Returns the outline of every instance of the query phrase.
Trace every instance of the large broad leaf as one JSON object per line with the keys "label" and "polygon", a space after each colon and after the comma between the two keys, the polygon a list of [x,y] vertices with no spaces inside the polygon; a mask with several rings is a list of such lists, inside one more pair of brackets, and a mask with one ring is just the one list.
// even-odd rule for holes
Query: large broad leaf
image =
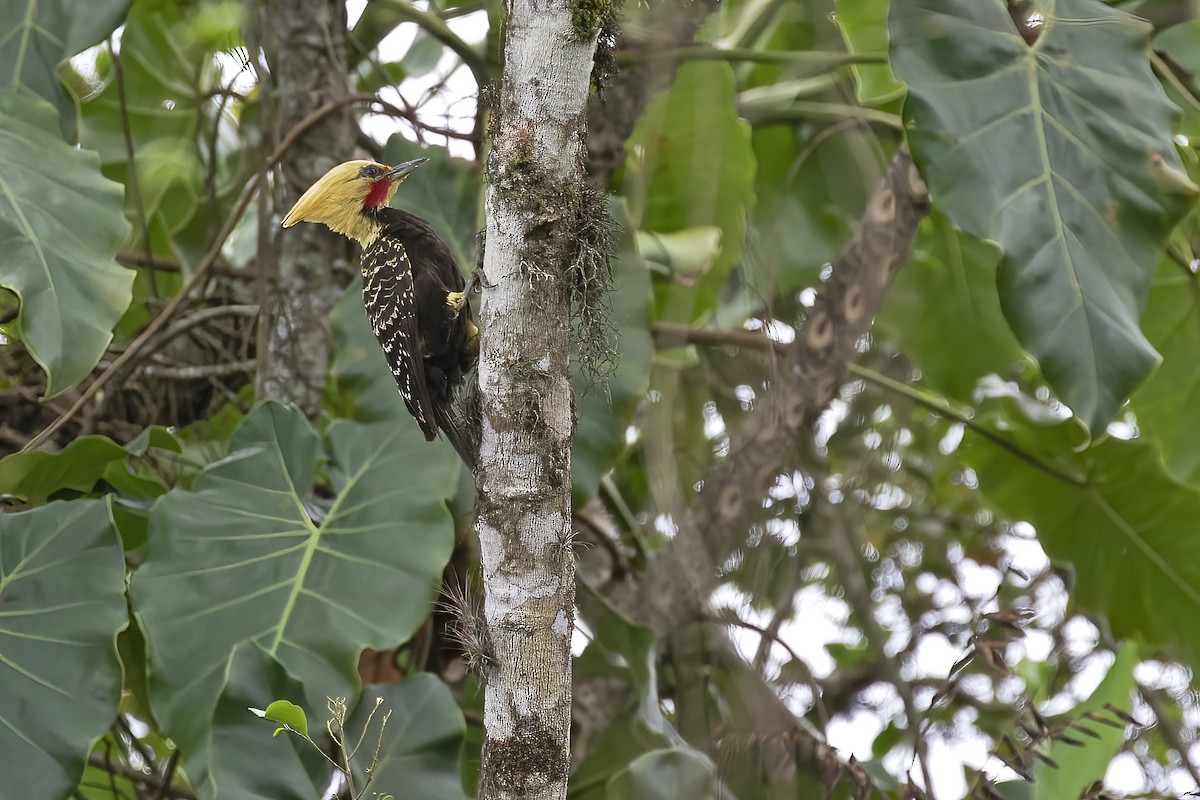
{"label": "large broad leaf", "polygon": [[1200,370],[1196,370],[1196,358],[1200,351],[1200,283],[1196,274],[1185,270],[1172,260],[1163,258],[1151,287],[1150,297],[1141,321],[1147,336],[1164,357],[1164,362],[1148,382],[1134,395],[1133,405],[1139,427],[1161,446],[1167,468],[1176,478],[1193,483],[1200,482],[1200,381]]}
{"label": "large broad leaf", "polygon": [[[441,800],[466,800],[461,784],[460,751],[466,728],[465,720],[453,695],[442,681],[430,674],[418,674],[401,683],[392,683],[370,687],[363,695],[347,726],[347,732],[357,738],[365,728],[366,735],[354,761],[357,788],[365,796],[390,794],[399,798],[437,798]],[[378,757],[369,786],[365,771],[371,764],[378,744]],[[380,727],[386,716],[386,722],[380,738]]]}
{"label": "large broad leaf", "polygon": [[229,456],[200,472],[190,491],[174,490],[160,499],[153,509],[143,565],[133,575],[131,593],[149,649],[152,703],[159,722],[186,753],[201,745],[211,726],[215,703],[226,685],[229,656],[241,642],[254,642],[304,684],[306,706],[323,708],[326,696],[354,696],[357,682],[356,661],[361,648],[388,649],[406,640],[428,615],[434,587],[451,550],[454,534],[446,504],[460,467],[452,452],[428,448],[416,425],[334,423],[328,428],[326,449],[333,500],[321,503],[312,495],[321,443],[300,411],[268,402],[247,416],[232,438]]}
{"label": "large broad leaf", "polygon": [[1039,4],[1044,21],[1035,44],[1030,47],[1016,30],[1003,0],[893,0],[891,19],[893,69],[909,85],[905,111],[909,145],[939,207],[969,233],[999,242],[1003,252],[997,283],[1004,312],[1019,340],[1038,359],[1051,386],[1089,427],[1100,433],[1134,387],[1152,371],[1159,358],[1138,328],[1138,313],[1144,301],[1159,245],[1186,208],[1185,196],[1160,190],[1161,176],[1179,167],[1171,130],[1174,113],[1147,62],[1148,25],[1094,0],[1049,0]]}
{"label": "large broad leaf", "polygon": [[114,721],[121,693],[121,667],[117,657],[116,635],[127,622],[124,561],[121,545],[109,524],[104,501],[93,500],[54,503],[28,512],[0,515],[0,686],[0,773],[5,787],[18,788],[21,798],[65,798],[78,783],[91,745]]}
{"label": "large broad leaf", "polygon": [[[836,0],[836,20],[848,50],[856,55],[877,56],[886,59],[889,41],[887,25],[890,0]],[[887,63],[875,64],[857,64],[852,67],[855,78],[857,99],[863,105],[877,105],[898,99],[904,95],[904,85],[895,79]]]}
{"label": "large broad leaf", "polygon": [[58,137],[54,109],[44,101],[23,98],[8,90],[0,90],[0,284],[18,294],[22,304],[16,329],[30,353],[47,374],[47,396],[53,396],[87,376],[110,342],[112,329],[130,302],[133,272],[115,264],[113,257],[129,230],[121,214],[121,187],[101,177],[96,154],[69,146]]}
{"label": "large broad leaf", "polygon": [[607,796],[613,800],[672,800],[683,797],[698,800],[715,800],[721,795],[714,765],[702,754],[694,750],[670,749],[650,752],[638,758],[625,770],[612,779],[608,785]]}
{"label": "large broad leaf", "polygon": [[658,638],[649,628],[635,624],[618,613],[589,584],[581,583],[577,597],[581,612],[594,634],[586,649],[573,663],[576,681],[593,679],[617,681],[630,688],[634,702],[589,746],[587,756],[571,774],[570,795],[581,800],[597,800],[608,797],[608,783],[642,755],[665,748],[684,748],[687,744],[662,714],[659,697],[656,649]]}
{"label": "large broad leaf", "polygon": [[897,338],[904,352],[922,372],[923,380],[950,398],[968,402],[979,379],[993,372],[1006,379],[1019,370],[1026,357],[1005,323],[995,289],[995,270],[1000,254],[994,246],[962,232],[938,212],[923,220],[913,245],[909,266],[900,272],[888,294],[877,324]]}
{"label": "large broad leaf", "polygon": [[53,103],[62,111],[68,111],[72,102],[60,83],[58,76],[59,65],[110,34],[121,21],[129,4],[128,0],[90,0],[86,4],[73,0],[8,0],[0,5],[0,78],[0,84],[13,88],[23,86]]}
{"label": "large broad leaf", "polygon": [[651,100],[629,139],[631,173],[626,183],[631,222],[638,229],[666,233],[702,226],[716,226],[722,230],[721,250],[707,277],[679,276],[690,285],[701,279],[703,291],[698,297],[678,297],[672,304],[680,321],[688,321],[715,306],[718,289],[741,254],[748,213],[754,202],[755,157],[751,146],[749,129],[736,114],[734,75],[730,65],[717,62],[691,62],[679,66],[672,86]]}
{"label": "large broad leaf", "polygon": [[[1074,576],[1073,596],[1082,608],[1106,620],[1114,636],[1151,643],[1194,667],[1200,666],[1200,629],[1193,623],[1200,611],[1200,491],[1179,483],[1167,473],[1153,443],[1112,439],[1077,453],[1078,435],[1071,430],[1073,420],[1049,425],[1035,424],[1012,412],[994,415],[989,412],[982,419],[1017,447],[1023,458],[967,432],[961,451],[978,475],[981,489],[1007,519],[1030,521],[1050,559],[1072,565]],[[1046,471],[1031,466],[1031,460],[1048,465]]]}
{"label": "large broad leaf", "polygon": [[205,93],[215,88],[217,68],[209,47],[202,41],[196,18],[204,11],[231,13],[235,32],[240,12],[238,7],[216,3],[179,4],[165,0],[137,0],[130,12],[120,44],[124,99],[114,71],[102,92],[83,106],[79,141],[100,153],[107,174],[129,186],[130,171],[126,133],[134,150],[139,194],[127,192],[128,214],[132,220],[145,215],[153,242],[141,244],[158,252],[176,254],[169,246],[170,239],[185,225],[200,205],[205,177],[200,160],[197,137],[200,133]]}
{"label": "large broad leaf", "polygon": [[[1108,709],[1115,708],[1127,714],[1131,709],[1133,692],[1137,685],[1133,672],[1139,661],[1137,645],[1128,642],[1119,649],[1116,659],[1104,679],[1088,699],[1067,713],[1067,718],[1082,724],[1095,735],[1089,736],[1067,728],[1067,735],[1080,744],[1073,744],[1057,739],[1043,752],[1056,766],[1038,762],[1032,794],[1038,800],[1060,800],[1083,797],[1091,784],[1102,779],[1110,762],[1120,751],[1124,743],[1124,725],[1115,727],[1087,722],[1084,716],[1087,712],[1114,717]],[[1050,720],[1055,725],[1059,720]]]}
{"label": "large broad leaf", "polygon": [[755,128],[753,135],[754,154],[759,163],[776,165],[773,169],[759,170],[756,179],[756,202],[751,214],[753,244],[747,247],[752,257],[744,259],[742,273],[751,292],[770,298],[777,292],[792,294],[815,284],[823,265],[832,262],[857,225],[860,212],[886,160],[869,131],[854,128],[829,136],[829,130],[773,126]]}
{"label": "large broad leaf", "polygon": [[[303,697],[303,687],[261,645],[244,641],[233,650],[224,666],[225,687],[212,713],[211,724],[203,739],[186,756],[188,778],[200,798],[241,798],[245,800],[309,800],[317,796],[326,783],[329,772],[326,763],[309,743],[293,735],[271,737],[272,727],[249,712],[249,708],[266,705],[275,697]],[[313,730],[313,738],[320,741],[321,731]],[[318,713],[323,713],[325,708],[322,704]]]}
{"label": "large broad leaf", "polygon": [[127,445],[122,446],[105,436],[91,435],[78,437],[61,450],[54,452],[38,450],[15,453],[0,460],[0,494],[18,495],[31,503],[42,503],[54,493],[64,489],[84,493],[93,491],[98,481],[108,478],[111,483],[120,483],[123,463],[132,456],[141,456],[151,447],[179,451],[179,444],[165,428],[156,426],[146,430]]}

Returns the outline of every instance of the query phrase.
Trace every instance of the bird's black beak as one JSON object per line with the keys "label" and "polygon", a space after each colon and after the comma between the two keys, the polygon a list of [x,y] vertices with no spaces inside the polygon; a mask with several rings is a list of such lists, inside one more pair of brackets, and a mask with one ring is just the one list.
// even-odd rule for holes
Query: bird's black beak
{"label": "bird's black beak", "polygon": [[418,158],[393,167],[384,173],[384,177],[396,180],[402,179],[429,160],[428,158]]}

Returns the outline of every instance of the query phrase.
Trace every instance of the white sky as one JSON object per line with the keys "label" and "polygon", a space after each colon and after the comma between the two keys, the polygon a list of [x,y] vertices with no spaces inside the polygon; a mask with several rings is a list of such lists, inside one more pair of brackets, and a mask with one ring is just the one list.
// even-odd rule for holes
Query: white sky
{"label": "white sky", "polygon": [[[475,104],[478,87],[470,70],[465,67],[454,53],[446,48],[436,67],[426,75],[405,79],[398,88],[384,89],[378,96],[395,104],[401,94],[410,104],[421,104],[423,119],[436,126],[470,134],[474,124]],[[401,61],[414,39],[418,27],[414,24],[403,24],[381,41],[379,56],[382,62]],[[393,133],[400,132],[408,138],[414,139],[411,128],[405,123],[383,114],[366,114],[361,127],[374,139],[382,145]],[[487,14],[480,11],[447,21],[448,27],[467,43],[474,45],[483,41],[487,31]],[[473,151],[469,143],[458,139],[426,135],[426,141],[446,146],[453,155],[472,159]],[[352,28],[365,8],[366,0],[347,0],[348,23]],[[443,88],[435,95],[427,95],[432,88],[444,82]],[[428,9],[428,2],[415,2],[415,7]]]}

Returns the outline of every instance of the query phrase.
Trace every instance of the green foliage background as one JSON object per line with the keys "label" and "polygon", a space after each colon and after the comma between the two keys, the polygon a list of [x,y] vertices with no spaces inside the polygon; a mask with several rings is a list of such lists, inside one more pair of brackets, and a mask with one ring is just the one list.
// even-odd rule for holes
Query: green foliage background
{"label": "green foliage background", "polygon": [[[581,554],[579,680],[619,681],[634,699],[577,754],[571,798],[742,797],[908,797],[929,745],[982,740],[990,757],[949,782],[979,796],[1083,797],[1120,751],[1136,759],[1146,791],[1166,795],[1198,774],[1181,761],[1197,733],[1192,673],[1200,662],[1200,229],[1196,208],[1200,170],[1200,12],[1190,0],[1136,3],[1089,0],[731,0],[712,8],[693,45],[666,52],[672,31],[643,4],[627,4],[616,64],[660,79],[631,121],[617,170],[601,173],[620,227],[611,299],[620,362],[604,387],[577,380],[574,498],[580,529],[607,544]],[[329,286],[335,347],[321,419],[252,396],[257,207],[222,242],[215,236],[267,156],[264,100],[238,2],[28,0],[0,5],[0,440],[0,798],[152,797],[165,779],[175,796],[315,798],[330,782],[320,754],[246,711],[283,697],[305,708],[313,737],[322,736],[326,698],[347,698],[357,732],[378,700],[392,715],[363,751],[379,753],[372,790],[419,798],[474,796],[481,706],[476,680],[444,667],[459,655],[439,634],[436,595],[451,574],[471,585],[470,485],[446,443],[426,444],[404,411],[351,286]],[[934,200],[847,386],[778,480],[728,564],[712,619],[664,643],[607,604],[604,576],[639,571],[667,541],[708,465],[728,454],[728,431],[769,396],[779,363],[762,331],[788,342],[888,161],[908,147]],[[479,85],[499,75],[498,2],[434,0],[427,9],[373,0],[349,31],[352,84],[368,94],[462,60]],[[385,163],[429,156],[395,201],[428,219],[467,270],[481,223],[482,165],[444,147],[419,103],[402,132],[370,149]],[[170,336],[119,376],[46,450],[19,453],[161,310],[215,245],[219,266],[183,305]],[[864,709],[878,721],[876,740],[853,764],[816,746]],[[817,644],[825,668],[788,646],[806,636],[805,596],[836,617],[839,634]],[[384,652],[395,680],[363,688],[362,649]],[[960,655],[937,674],[923,674],[922,648],[934,640]],[[471,14],[489,30],[479,43],[460,41],[447,22]],[[404,57],[381,64],[380,41],[416,30]],[[1013,553],[1033,540],[1048,558],[1026,572]],[[637,94],[617,76],[601,104]],[[840,546],[871,589],[856,595]],[[197,380],[177,368],[227,364]]]}

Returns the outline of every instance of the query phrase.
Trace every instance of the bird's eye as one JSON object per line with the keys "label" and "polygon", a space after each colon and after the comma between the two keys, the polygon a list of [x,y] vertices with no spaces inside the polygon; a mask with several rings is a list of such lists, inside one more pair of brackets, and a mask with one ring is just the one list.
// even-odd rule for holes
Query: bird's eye
{"label": "bird's eye", "polygon": [[381,174],[381,170],[377,166],[371,165],[363,167],[360,171],[360,177],[375,178]]}

